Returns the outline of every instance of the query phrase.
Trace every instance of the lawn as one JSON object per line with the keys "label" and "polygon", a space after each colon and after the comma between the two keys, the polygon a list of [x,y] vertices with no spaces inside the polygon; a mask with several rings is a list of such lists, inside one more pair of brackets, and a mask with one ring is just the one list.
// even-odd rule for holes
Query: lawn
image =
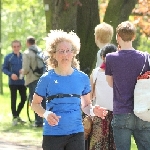
{"label": "lawn", "polygon": [[[32,127],[32,124],[28,121],[27,112],[27,102],[24,107],[24,108],[21,113],[20,117],[27,122],[25,125],[21,125],[21,124],[16,126],[12,126],[12,118],[10,104],[10,96],[9,89],[7,85],[7,78],[4,74],[3,77],[4,87],[3,85],[4,94],[2,95],[0,95],[0,107],[1,105],[0,111],[1,109],[0,118],[0,139],[3,138],[4,140],[20,144],[27,145],[32,145],[41,146],[42,140],[42,128],[38,128]],[[34,115],[32,110],[29,107],[31,114],[32,121],[34,119]],[[17,101],[19,101],[19,94],[18,97]]]}
{"label": "lawn", "polygon": [[[7,78],[4,74],[3,76],[4,87],[3,85],[4,94],[2,95],[0,95],[0,107],[1,105],[0,111],[1,109],[0,118],[0,139],[2,138],[7,141],[16,143],[24,145],[32,145],[41,146],[42,140],[42,128],[36,128],[32,127],[30,122],[28,121],[27,112],[27,107],[26,103],[25,106],[22,112],[21,113],[20,117],[27,122],[25,125],[20,125],[13,127],[11,123],[12,123],[12,119],[10,105],[10,95],[9,90],[7,84]],[[132,137],[132,146],[131,150],[137,150],[137,147]],[[33,120],[34,116],[33,113],[31,113],[31,117]],[[19,101],[19,97],[18,95],[18,99]],[[31,109],[30,112],[32,112]]]}

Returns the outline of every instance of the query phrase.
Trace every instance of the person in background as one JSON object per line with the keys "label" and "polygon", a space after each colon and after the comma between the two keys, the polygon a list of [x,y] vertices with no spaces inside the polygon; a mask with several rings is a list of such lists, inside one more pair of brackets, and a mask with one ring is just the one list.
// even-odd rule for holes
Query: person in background
{"label": "person in background", "polygon": [[[22,72],[25,76],[25,87],[26,85],[29,89],[29,98],[30,102],[32,102],[34,91],[35,93],[35,88],[40,77],[35,74],[34,74],[33,70],[37,67],[36,58],[36,52],[40,51],[41,49],[37,46],[35,42],[35,38],[32,36],[28,36],[26,42],[27,50],[24,51],[23,56],[22,68]],[[42,127],[43,125],[43,118],[39,116],[35,113],[35,123],[32,125],[35,127]],[[42,102],[43,107],[45,107],[45,101]]]}
{"label": "person in background", "polygon": [[[12,125],[15,126],[19,123],[24,124],[25,122],[20,118],[20,114],[24,106],[25,102],[27,98],[26,93],[26,88],[24,85],[24,79],[21,73],[22,63],[22,55],[20,51],[21,49],[21,42],[17,40],[13,40],[11,44],[12,49],[12,53],[9,54],[5,56],[4,61],[2,68],[3,74],[4,72],[7,76],[8,74],[9,83],[8,81],[10,91],[11,101],[11,110],[13,119],[12,120]],[[17,91],[19,91],[20,97],[21,99],[18,105],[19,106],[15,106],[17,105]]]}
{"label": "person in background", "polygon": [[99,47],[99,51],[97,52],[97,56],[96,67],[94,68],[100,67],[100,66],[103,62],[102,58],[100,56],[102,46],[103,47],[107,44],[111,42],[113,35],[113,27],[110,25],[104,22],[101,22],[103,23],[97,25],[95,28],[95,34],[94,32],[95,38],[95,42],[98,47]]}
{"label": "person in background", "polygon": [[110,87],[109,86],[106,80],[105,71],[105,58],[108,53],[116,52],[117,51],[117,47],[115,45],[111,44],[106,44],[101,50],[101,57],[103,61],[103,62],[100,67],[98,67],[95,69],[93,71],[90,77],[92,90],[91,95],[92,99],[96,99],[96,105],[99,105],[103,107],[107,108],[108,112],[107,116],[103,119],[96,117],[93,118],[93,126],[92,131],[90,135],[90,146],[89,150],[115,150],[115,145],[113,135],[113,131],[111,126],[111,122],[113,117],[113,89]]}
{"label": "person in background", "polygon": [[150,122],[147,122],[142,120],[136,116],[135,115],[133,111],[134,107],[134,89],[137,81],[137,77],[138,77],[144,65],[145,65],[143,72],[143,73],[149,70],[150,70],[148,59],[145,63],[145,57],[149,57],[149,55],[134,49],[132,45],[132,41],[134,41],[136,33],[136,29],[133,23],[129,22],[130,21],[127,21],[120,23],[116,29],[116,39],[119,46],[120,44],[120,50],[114,53],[107,54],[106,59],[106,68],[105,72],[107,81],[110,86],[113,87],[113,119],[112,123],[115,143],[116,147],[117,150],[130,150],[131,148],[131,136],[133,135],[135,142],[137,146],[138,150],[149,150],[150,148]]}
{"label": "person in background", "polygon": [[[107,111],[103,108],[99,106],[94,106],[92,107],[90,99],[90,92],[91,90],[89,77],[84,73],[78,70],[79,63],[76,58],[76,56],[79,52],[80,48],[80,40],[78,36],[73,32],[68,33],[61,30],[51,30],[46,39],[46,49],[48,52],[50,57],[49,60],[49,65],[53,68],[42,76],[39,80],[33,98],[32,105],[32,109],[40,116],[44,118],[45,123],[43,129],[43,145],[42,143],[43,150],[84,150],[85,145],[84,134],[84,130],[82,122],[82,114],[81,107],[83,112],[89,115],[94,115],[100,117],[105,118]],[[47,97],[46,110],[42,108],[41,103],[44,97]]]}

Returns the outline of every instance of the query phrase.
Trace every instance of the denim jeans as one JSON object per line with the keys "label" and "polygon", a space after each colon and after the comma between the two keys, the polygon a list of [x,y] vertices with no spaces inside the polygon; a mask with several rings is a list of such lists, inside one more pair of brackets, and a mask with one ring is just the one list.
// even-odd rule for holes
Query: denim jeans
{"label": "denim jeans", "polygon": [[[32,102],[34,91],[35,93],[35,90],[38,80],[36,80],[34,81],[27,86],[29,89],[29,98],[30,102]],[[35,124],[38,125],[43,125],[43,118],[37,115],[37,113],[35,113]],[[46,106],[45,107],[46,103],[46,99],[43,99],[42,103],[41,104],[44,109]]]}
{"label": "denim jeans", "polygon": [[147,122],[142,120],[137,117],[132,113],[129,113],[125,114],[115,114],[113,117],[112,123],[113,131],[116,147],[117,150],[130,150],[131,148],[131,135],[133,135],[135,141],[137,146],[138,150],[150,150],[150,122]]}

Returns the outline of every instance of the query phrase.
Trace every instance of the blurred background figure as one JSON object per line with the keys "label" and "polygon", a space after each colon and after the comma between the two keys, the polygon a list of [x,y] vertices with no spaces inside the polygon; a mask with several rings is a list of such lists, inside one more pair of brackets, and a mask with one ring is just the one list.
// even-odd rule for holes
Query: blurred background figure
{"label": "blurred background figure", "polygon": [[[21,49],[21,42],[17,40],[13,40],[11,44],[13,52],[5,56],[4,61],[3,67],[2,70],[7,76],[8,74],[9,83],[8,81],[11,97],[11,109],[13,118],[12,123],[13,126],[18,125],[16,124],[20,123],[24,124],[25,122],[19,116],[24,106],[25,102],[27,98],[26,93],[26,87],[24,85],[24,78],[21,72],[22,64],[22,55],[20,51]],[[17,101],[17,91],[19,91],[20,97],[21,98],[19,103],[17,107],[16,105]]]}

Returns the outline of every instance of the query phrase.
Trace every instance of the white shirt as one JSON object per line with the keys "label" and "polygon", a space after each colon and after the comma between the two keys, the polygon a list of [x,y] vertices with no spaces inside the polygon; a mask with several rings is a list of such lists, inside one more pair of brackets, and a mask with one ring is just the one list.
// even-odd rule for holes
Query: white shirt
{"label": "white shirt", "polygon": [[96,105],[101,105],[99,106],[104,107],[111,111],[113,110],[113,88],[111,88],[108,84],[106,80],[105,72],[101,71],[101,70],[98,66],[97,68],[93,70],[93,83],[94,83],[96,79],[95,89],[96,101]]}
{"label": "white shirt", "polygon": [[95,68],[100,67],[100,65],[101,65],[103,61],[100,55],[101,52],[101,48],[97,53],[97,59]]}

